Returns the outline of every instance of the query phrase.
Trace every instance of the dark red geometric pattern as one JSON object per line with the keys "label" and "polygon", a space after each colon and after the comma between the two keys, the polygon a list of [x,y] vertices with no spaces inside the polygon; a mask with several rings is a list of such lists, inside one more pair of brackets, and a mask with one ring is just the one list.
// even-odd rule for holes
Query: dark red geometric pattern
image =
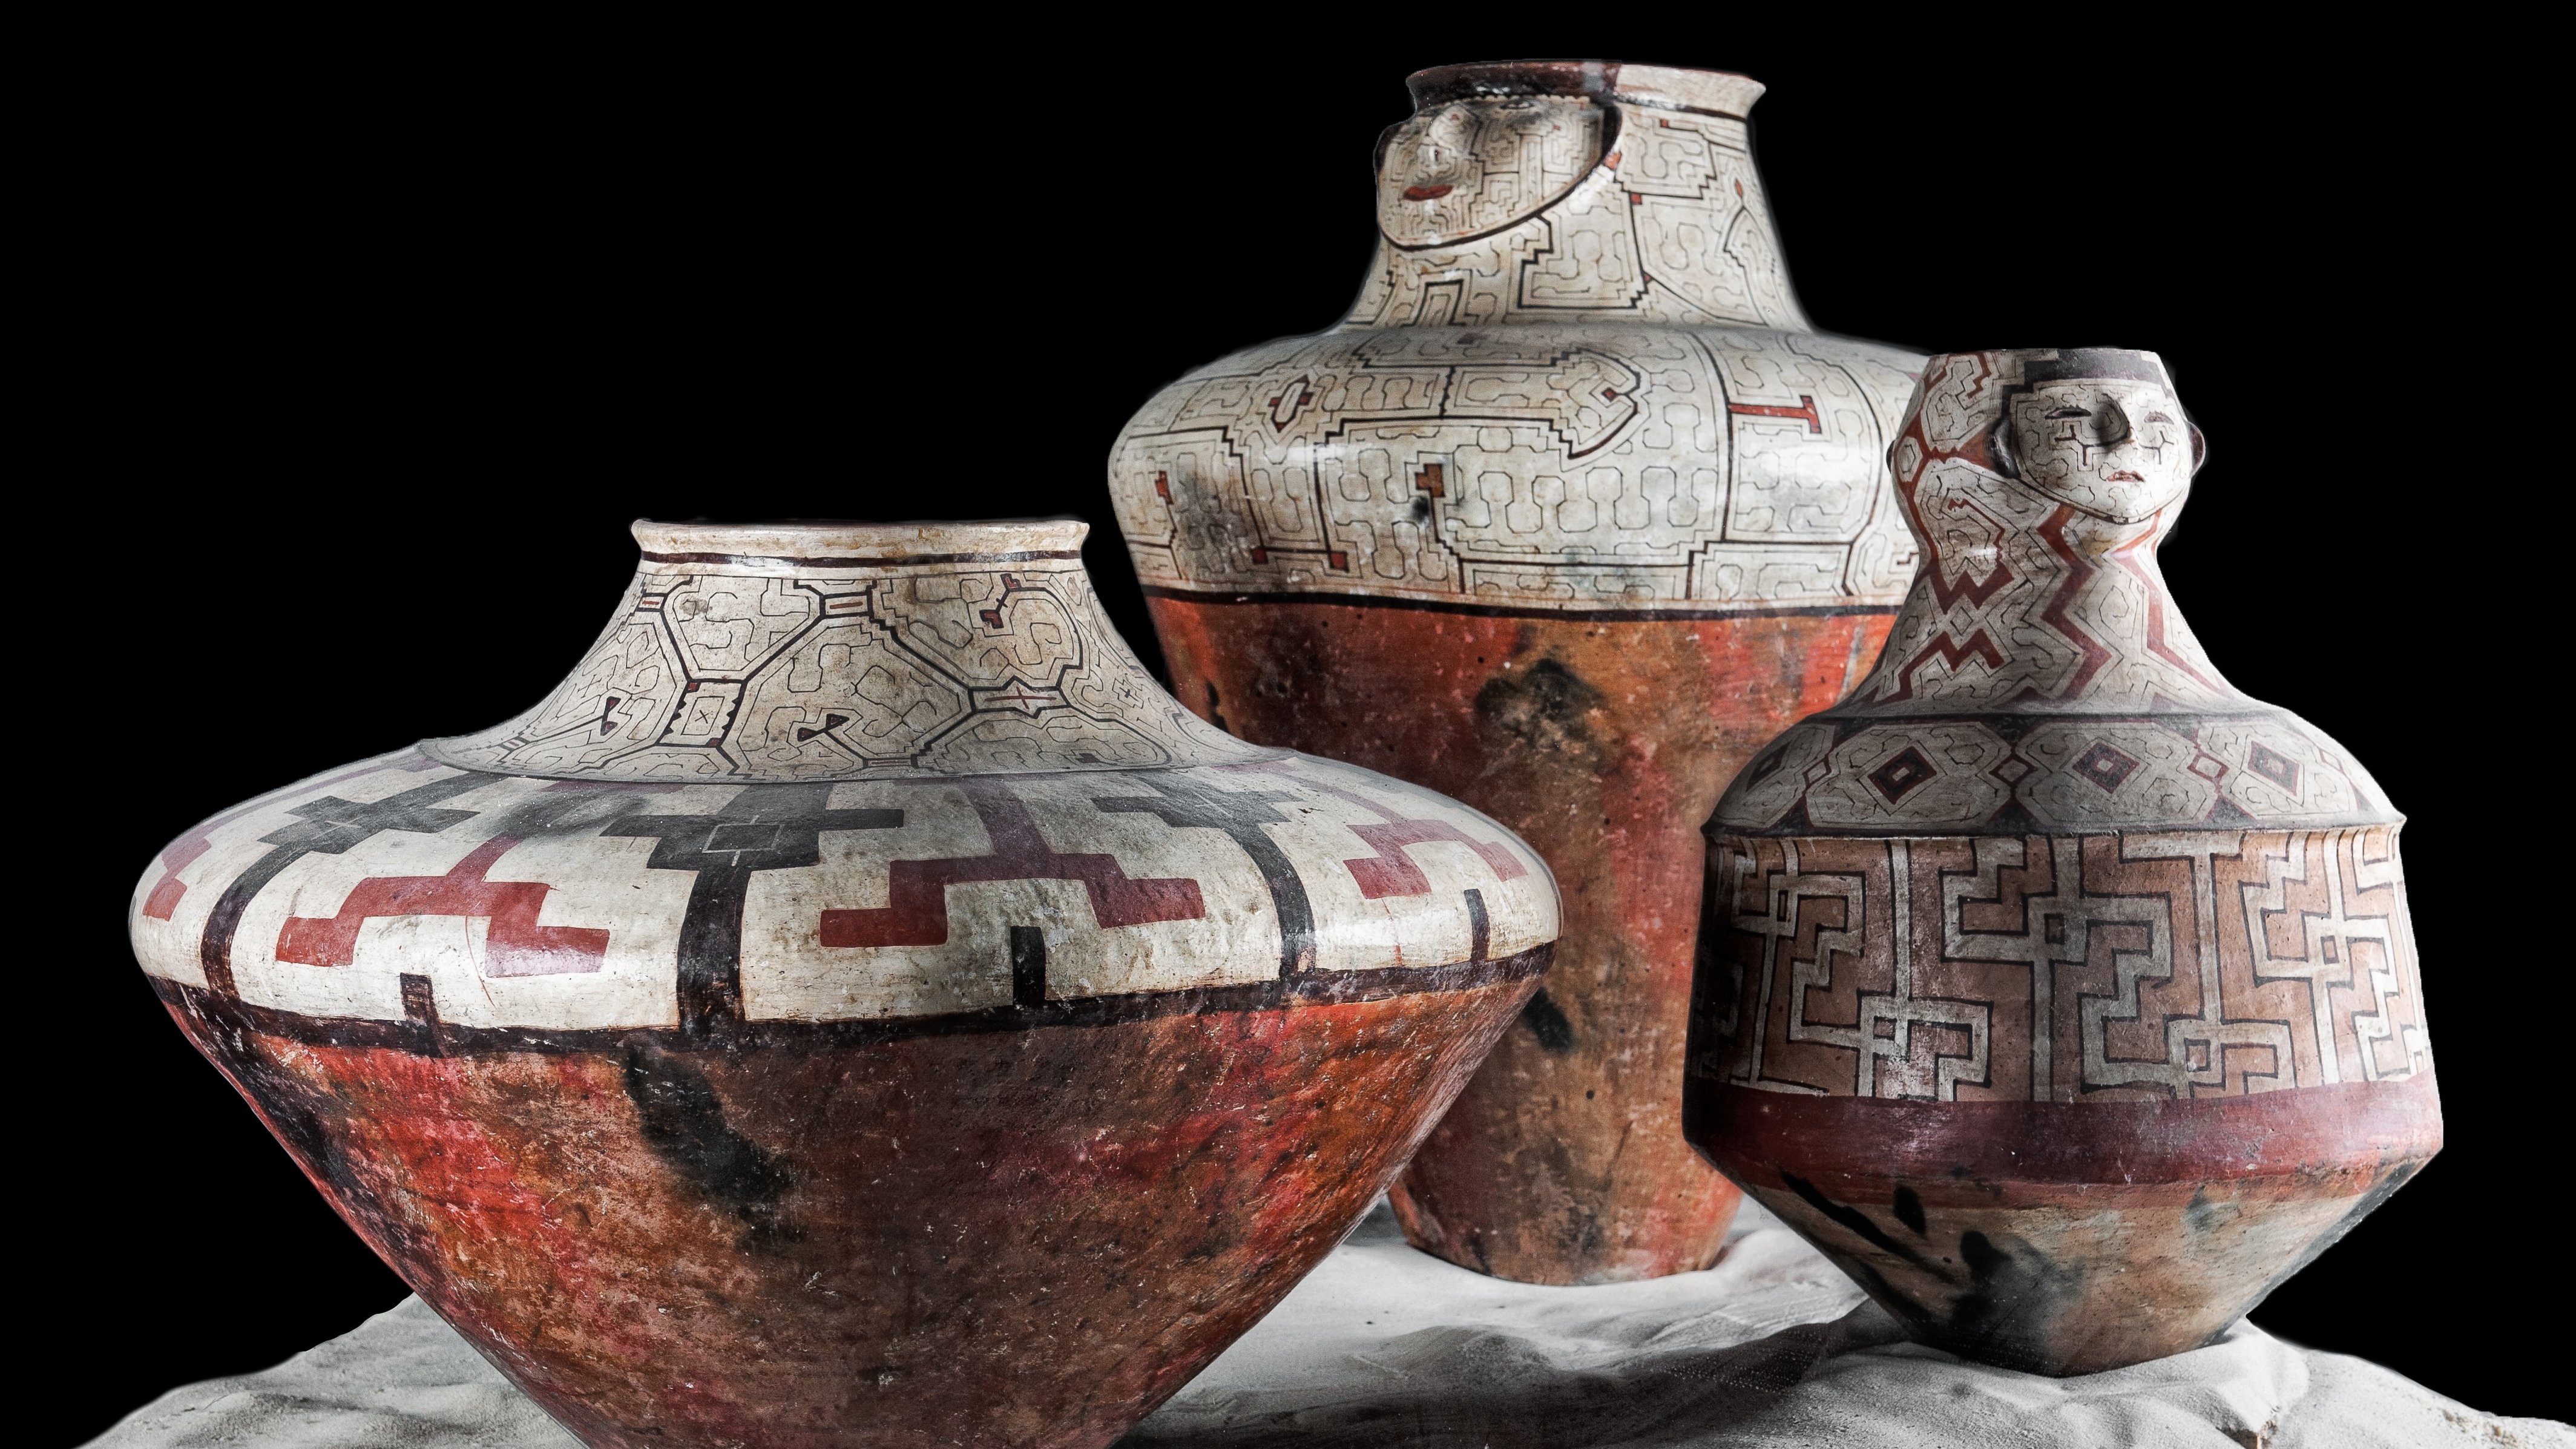
{"label": "dark red geometric pattern", "polygon": [[2097,741],[2071,766],[2074,772],[2108,792],[2113,791],[2140,767],[2140,761],[2106,742]]}
{"label": "dark red geometric pattern", "polygon": [[2287,791],[2295,793],[2299,789],[2300,769],[2298,763],[2285,757],[2261,743],[2253,743],[2247,753],[2247,769]]}
{"label": "dark red geometric pattern", "polygon": [[332,918],[291,917],[281,930],[274,955],[280,962],[329,967],[351,965],[360,928],[370,918],[427,917],[479,918],[489,920],[483,974],[496,977],[593,972],[603,964],[610,933],[603,929],[540,926],[537,921],[552,887],[536,881],[489,881],[488,871],[513,847],[538,834],[598,825],[639,810],[649,798],[677,787],[557,782],[508,813],[497,832],[442,876],[371,877],[355,886]]}
{"label": "dark red geometric pattern", "polygon": [[947,891],[951,885],[1028,880],[1079,881],[1084,887],[1099,926],[1113,927],[1202,918],[1206,912],[1197,881],[1187,878],[1130,879],[1112,854],[1058,852],[1045,842],[1025,804],[999,782],[969,777],[958,782],[981,818],[993,848],[987,855],[896,861],[890,866],[887,907],[826,909],[821,915],[820,944],[835,948],[942,945],[949,939]]}
{"label": "dark red geometric pattern", "polygon": [[476,811],[438,808],[440,802],[491,783],[491,776],[468,773],[426,783],[373,802],[355,802],[328,795],[288,809],[298,820],[259,838],[273,848],[231,881],[212,909],[199,944],[200,963],[210,990],[229,995],[235,990],[230,951],[242,916],[255,896],[298,859],[314,853],[340,854],[386,830],[434,834],[475,817]]}
{"label": "dark red geometric pattern", "polygon": [[614,821],[601,835],[655,838],[648,868],[696,872],[679,934],[678,1007],[683,1029],[693,1035],[715,1035],[743,1017],[741,977],[742,925],[751,878],[760,871],[813,866],[820,861],[819,834],[824,831],[890,829],[905,823],[901,809],[828,809],[829,784],[749,785],[713,815],[637,815]]}
{"label": "dark red geometric pattern", "polygon": [[1345,863],[1366,899],[1426,895],[1431,890],[1428,878],[1402,850],[1407,846],[1443,840],[1465,845],[1486,862],[1500,880],[1515,879],[1526,871],[1499,843],[1475,840],[1449,822],[1389,816],[1385,824],[1355,824],[1346,826],[1378,852],[1375,857],[1346,859]]}
{"label": "dark red geometric pattern", "polygon": [[[170,921],[187,888],[179,877],[181,871],[212,848],[212,833],[221,826],[261,808],[276,796],[274,791],[207,820],[170,843],[159,853],[163,872],[147,896],[141,914],[152,919]],[[367,762],[311,782],[304,789],[333,785],[383,769],[397,769],[418,773],[439,767],[425,757],[413,753],[400,760]]]}
{"label": "dark red geometric pattern", "polygon": [[1821,437],[1825,431],[1812,395],[1800,395],[1798,406],[1729,402],[1727,410],[1731,415],[1800,420],[1804,422],[1808,433]]}
{"label": "dark red geometric pattern", "polygon": [[1374,849],[1376,855],[1343,861],[1366,900],[1429,895],[1430,880],[1403,850],[1407,846],[1438,841],[1461,844],[1474,851],[1501,880],[1517,879],[1526,873],[1520,862],[1499,842],[1476,840],[1448,821],[1402,816],[1356,793],[1301,776],[1306,786],[1372,812],[1384,823],[1344,825]]}
{"label": "dark red geometric pattern", "polygon": [[277,942],[277,960],[313,966],[351,965],[360,928],[366,919],[414,916],[489,918],[484,972],[495,977],[598,971],[604,959],[610,933],[603,929],[540,926],[537,919],[552,888],[544,883],[486,880],[487,871],[519,840],[499,835],[481,844],[443,876],[368,878],[353,889],[334,918],[289,918]]}
{"label": "dark red geometric pattern", "polygon": [[[1933,636],[1896,671],[1896,687],[1885,695],[1883,703],[1893,703],[1912,698],[1915,690],[1915,675],[1920,669],[1937,660],[1954,672],[1971,659],[1982,659],[1990,669],[2002,669],[2005,662],[2002,652],[1984,630],[1979,629],[1963,641],[1954,641],[1945,633]],[[1998,564],[1988,583],[1999,583],[2009,577],[2004,565]],[[1936,575],[1926,575],[1937,595],[1942,591],[1941,579]]]}
{"label": "dark red geometric pattern", "polygon": [[1175,828],[1216,830],[1234,842],[1261,871],[1282,933],[1280,976],[1287,980],[1314,965],[1315,948],[1313,907],[1298,869],[1264,827],[1289,820],[1278,806],[1296,797],[1279,791],[1222,791],[1170,771],[1137,776],[1152,793],[1129,797],[1094,797],[1093,804],[1105,813],[1150,813]]}
{"label": "dark red geometric pattern", "polygon": [[1935,775],[1937,771],[1917,749],[1909,746],[1869,773],[1868,779],[1890,803],[1894,803]]}

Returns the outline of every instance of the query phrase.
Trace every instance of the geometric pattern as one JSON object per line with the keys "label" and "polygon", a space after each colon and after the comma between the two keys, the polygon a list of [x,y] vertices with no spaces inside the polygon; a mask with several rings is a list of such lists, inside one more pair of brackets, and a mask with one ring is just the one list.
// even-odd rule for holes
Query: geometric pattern
{"label": "geometric pattern", "polygon": [[2393,826],[2342,829],[1876,839],[1720,836],[1712,842],[1691,1075],[1771,1091],[1934,1101],[2202,1099],[2346,1082],[2398,1080],[2430,1069],[2423,1005]]}
{"label": "geometric pattern", "polygon": [[1927,761],[1918,750],[1909,746],[1897,753],[1868,773],[1867,779],[1891,805],[1897,804],[1917,786],[1937,776],[1938,770]]}
{"label": "geometric pattern", "polygon": [[2336,743],[2288,712],[2255,706],[2236,713],[2057,716],[2001,715],[1870,721],[1846,704],[1793,725],[1757,757],[1722,799],[1717,818],[1730,829],[1768,833],[2011,832],[2054,829],[2300,826],[2395,822],[2398,818],[2371,776]]}
{"label": "geometric pattern", "polygon": [[1692,615],[1891,605],[1902,595],[1915,552],[1884,485],[1885,455],[1917,361],[1899,350],[1811,334],[1790,293],[1743,119],[1760,86],[1735,78],[1630,66],[1585,73],[1541,65],[1479,72],[1458,87],[1417,76],[1417,114],[1390,131],[1379,160],[1379,249],[1360,299],[1335,331],[1255,347],[1168,387],[1135,416],[1113,449],[1109,481],[1121,528],[1149,591],[1371,595],[1481,610]]}
{"label": "geometric pattern", "polygon": [[[209,819],[164,847],[161,856],[164,868],[145,896],[141,913],[154,919],[168,920],[187,890],[178,872],[212,846],[209,831],[265,804],[280,791],[261,796]],[[380,762],[369,762],[304,782],[317,788],[381,768]],[[419,756],[417,768],[424,770],[434,769],[435,762]]]}
{"label": "geometric pattern", "polygon": [[559,780],[462,770],[405,751],[280,792],[190,832],[139,881],[128,925],[146,973],[294,1017],[554,1031],[665,1027],[716,1035],[744,1022],[891,1020],[1149,992],[1329,979],[1338,974],[1506,959],[1556,937],[1555,889],[1538,857],[1489,819],[1426,791],[1324,760],[1236,748],[1243,757],[1221,766],[779,783],[682,784]]}
{"label": "geometric pattern", "polygon": [[2199,445],[2153,354],[2031,351],[1945,355],[1931,359],[1891,455],[1894,492],[1924,560],[1875,667],[1843,702],[1788,729],[1727,789],[1715,819],[1730,830],[1781,835],[2343,826],[2398,820],[2371,776],[2329,737],[2293,714],[2242,696],[2221,678],[2169,597],[2154,556],[2186,497]]}
{"label": "geometric pattern", "polygon": [[334,917],[292,917],[278,937],[276,959],[318,966],[347,966],[354,960],[357,935],[367,920],[413,916],[481,917],[489,921],[485,970],[495,976],[595,971],[604,957],[608,934],[605,930],[536,924],[550,887],[536,882],[486,880],[485,873],[518,841],[505,835],[486,840],[448,873],[433,877],[368,878],[344,900]]}
{"label": "geometric pattern", "polygon": [[558,778],[683,781],[836,780],[994,769],[1039,770],[1171,765],[1242,758],[1247,750],[1164,698],[1102,617],[1078,558],[1083,523],[1016,524],[1018,546],[995,561],[968,566],[935,551],[895,557],[777,556],[719,552],[722,531],[646,522],[635,527],[645,560],[615,618],[577,670],[540,706],[493,730],[422,746],[434,759],[470,768]]}
{"label": "geometric pattern", "polygon": [[937,946],[949,940],[948,889],[961,883],[1036,879],[1078,881],[1084,886],[1096,923],[1108,927],[1203,918],[1206,908],[1196,882],[1190,879],[1134,879],[1107,853],[1066,854],[1046,846],[1025,806],[998,782],[970,779],[961,783],[994,846],[988,854],[896,861],[890,868],[887,906],[863,909],[825,909],[820,922],[820,940],[827,946]]}

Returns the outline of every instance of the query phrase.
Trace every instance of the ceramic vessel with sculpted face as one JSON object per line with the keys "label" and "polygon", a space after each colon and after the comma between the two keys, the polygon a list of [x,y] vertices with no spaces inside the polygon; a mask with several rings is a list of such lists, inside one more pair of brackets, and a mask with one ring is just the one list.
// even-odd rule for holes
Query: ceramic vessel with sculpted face
{"label": "ceramic vessel with sculpted face", "polygon": [[2100,1370],[2188,1349],[2213,1339],[2402,1183],[2438,1150],[2442,1131],[2397,847],[2399,819],[2362,767],[2314,726],[2229,687],[2168,597],[2154,557],[2186,494],[2200,449],[2159,360],[2150,353],[2073,349],[1936,356],[1892,452],[1893,478],[1926,557],[1883,655],[1850,699],[1791,728],[1737,777],[1712,820],[1688,1093],[1689,1133],[1723,1169],[1832,1256],[1926,1343],[2013,1367],[2059,1374]]}
{"label": "ceramic vessel with sculpted face", "polygon": [[1101,618],[1077,558],[1080,523],[748,528],[638,524],[644,564],[605,635],[551,699],[509,724],[337,769],[216,816],[164,849],[133,897],[133,946],[180,1027],[242,1092],[336,1209],[413,1287],[518,1385],[590,1445],[1108,1444],[1258,1318],[1364,1213],[1534,988],[1557,926],[1546,865],[1492,820],[1420,789],[1352,767],[1242,743],[1194,719],[1157,688]]}
{"label": "ceramic vessel with sculpted face", "polygon": [[1549,980],[1404,1175],[1394,1201],[1413,1242],[1464,1265],[1523,1281],[1565,1283],[1644,1277],[1705,1266],[1719,1250],[1738,1195],[1680,1136],[1678,1098],[1702,849],[1696,830],[1734,770],[1790,720],[1833,702],[1879,645],[1915,560],[1882,465],[1917,359],[1891,349],[1812,333],[1790,293],[1744,119],[1761,86],[1739,76],[1616,65],[1536,63],[1443,68],[1412,77],[1417,113],[1385,134],[1378,163],[1378,252],[1353,311],[1331,332],[1271,343],[1207,366],[1157,395],[1130,423],[1111,458],[1111,488],[1181,701],[1244,738],[1356,761],[1475,803],[1526,836],[1556,868],[1568,916]]}

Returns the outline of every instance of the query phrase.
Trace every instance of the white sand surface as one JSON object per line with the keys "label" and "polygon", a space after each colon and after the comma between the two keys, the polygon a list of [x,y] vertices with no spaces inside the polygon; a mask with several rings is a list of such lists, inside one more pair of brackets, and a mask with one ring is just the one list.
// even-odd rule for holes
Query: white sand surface
{"label": "white sand surface", "polygon": [[[1383,1206],[1277,1309],[1124,1441],[1121,1449],[1807,1449],[2126,1449],[2312,1449],[2576,1446],[2565,1424],[2481,1414],[2358,1358],[2300,1349],[2243,1323],[2215,1345],[2134,1368],[2062,1381],[1974,1365],[1911,1344],[1826,1261],[1761,1211],[1748,1205],[1723,1259],[1711,1270],[1641,1283],[1570,1289],[1518,1285],[1473,1274],[1407,1248]],[[260,1445],[265,1449],[575,1449],[575,1442],[520,1395],[415,1298],[267,1372],[182,1387],[132,1415],[94,1444],[122,1449]]]}

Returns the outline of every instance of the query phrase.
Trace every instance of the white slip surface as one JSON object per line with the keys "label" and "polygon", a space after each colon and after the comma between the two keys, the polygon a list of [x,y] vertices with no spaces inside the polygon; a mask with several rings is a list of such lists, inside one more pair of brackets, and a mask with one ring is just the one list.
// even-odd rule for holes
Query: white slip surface
{"label": "white slip surface", "polygon": [[[2299,1349],[2244,1323],[2211,1347],[2125,1370],[2061,1380],[1981,1367],[1911,1344],[1822,1257],[1749,1203],[1722,1261],[1709,1271],[1638,1283],[1574,1289],[1523,1286],[1473,1274],[1407,1248],[1383,1205],[1273,1313],[1126,1439],[1121,1449],[1753,1449],[1938,1449],[2108,1449],[2112,1446],[2308,1449],[2576,1446],[2576,1431],[2551,1421],[2483,1415],[2358,1358]],[[575,1444],[415,1298],[272,1370],[177,1388],[93,1442],[102,1449],[261,1446],[266,1449],[577,1449]]]}

